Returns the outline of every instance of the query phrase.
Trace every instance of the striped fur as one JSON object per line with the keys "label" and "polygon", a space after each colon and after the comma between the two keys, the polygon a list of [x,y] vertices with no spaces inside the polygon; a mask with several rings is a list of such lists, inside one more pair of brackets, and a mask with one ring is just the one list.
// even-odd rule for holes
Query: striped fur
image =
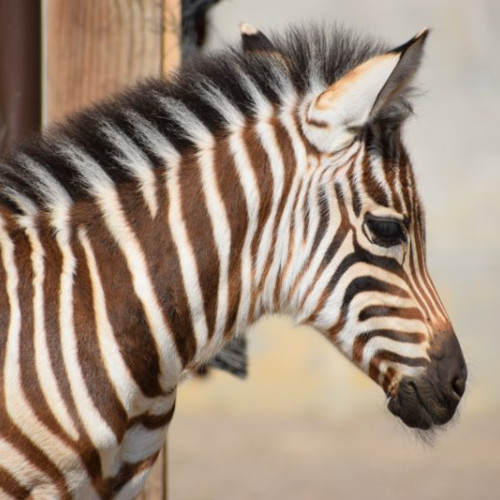
{"label": "striped fur", "polygon": [[[337,30],[309,28],[264,41],[258,33],[244,33],[243,51],[233,48],[189,63],[171,81],[151,80],[83,112],[25,144],[2,163],[0,170],[0,489],[2,498],[131,498],[138,494],[157,456],[174,409],[176,387],[184,371],[199,368],[219,352],[227,341],[267,313],[282,313],[318,329],[382,387],[390,398],[402,376],[417,376],[429,362],[428,351],[434,336],[450,324],[425,268],[424,221],[411,167],[400,137],[401,125],[411,111],[406,88],[394,94],[340,150],[326,151],[311,136],[329,125],[307,114],[306,105],[358,65],[388,51],[384,45]],[[405,244],[387,247],[375,245],[366,223],[366,215],[400,219],[408,234]]]}

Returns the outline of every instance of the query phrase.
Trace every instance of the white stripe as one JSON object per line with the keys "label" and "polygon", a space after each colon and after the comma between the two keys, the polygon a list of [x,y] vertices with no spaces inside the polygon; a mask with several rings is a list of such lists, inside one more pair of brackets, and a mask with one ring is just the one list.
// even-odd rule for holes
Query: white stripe
{"label": "white stripe", "polygon": [[75,441],[79,439],[79,434],[71,417],[66,404],[60,392],[51,361],[45,324],[45,305],[44,288],[45,266],[45,254],[36,227],[25,229],[32,248],[31,259],[34,275],[33,282],[34,294],[33,301],[35,360],[36,371],[42,392],[55,418],[67,434]]}
{"label": "white stripe", "polygon": [[68,220],[69,209],[72,204],[72,201],[66,189],[52,176],[48,173],[44,167],[25,154],[20,154],[17,159],[23,167],[35,178],[35,183],[40,194],[45,201],[50,212],[52,225],[56,228],[60,226],[63,227],[67,224]]}
{"label": "white stripe", "polygon": [[85,429],[93,445],[100,453],[103,466],[103,470],[107,470],[113,462],[117,444],[117,439],[113,431],[102,417],[95,405],[86,385],[81,363],[78,354],[78,346],[74,324],[74,277],[77,262],[70,245],[71,235],[69,227],[60,228],[56,235],[56,240],[62,255],[62,267],[60,280],[59,301],[59,324],[62,354],[66,372],[76,408]]}
{"label": "white stripe", "polygon": [[[319,169],[312,169],[304,178],[299,201],[294,215],[295,223],[295,231],[293,247],[293,264],[286,271],[283,276],[283,294],[280,300],[288,300],[290,289],[299,274],[307,263],[312,261],[313,255],[311,254],[320,220],[319,203],[319,198],[320,194],[319,186],[329,181],[324,178],[330,179],[332,172]],[[309,218],[309,223],[307,229],[304,225],[307,211]],[[293,307],[292,302],[289,303]]]}
{"label": "white stripe", "polygon": [[109,379],[116,391],[117,396],[127,412],[129,419],[154,407],[155,413],[168,411],[170,397],[149,398],[142,393],[130,372],[121,354],[120,346],[116,340],[113,328],[108,316],[105,296],[95,255],[85,229],[81,228],[77,232],[85,254],[92,287],[93,304],[97,334],[102,359]]}
{"label": "white stripe", "polygon": [[217,309],[214,337],[215,342],[225,334],[228,306],[229,257],[231,241],[231,232],[227,215],[219,190],[214,169],[214,156],[212,150],[205,150],[200,153],[199,163],[200,165],[203,188],[207,210],[211,221],[214,241],[216,246],[219,260],[219,275]]}
{"label": "white stripe", "polygon": [[255,233],[257,229],[260,204],[260,193],[256,178],[246,146],[242,137],[242,132],[240,131],[230,135],[229,141],[231,152],[233,156],[235,167],[245,198],[248,220],[248,224],[241,252],[241,293],[235,328],[237,333],[241,333],[246,327],[248,323],[248,316],[250,311],[251,293],[253,289],[252,276],[252,268],[251,245]]}
{"label": "white stripe", "polygon": [[17,500],[12,495],[8,494],[7,493],[1,486],[0,489],[0,498],[2,498],[4,500]]}
{"label": "white stripe", "polygon": [[19,280],[14,252],[14,245],[5,227],[4,221],[0,218],[0,244],[2,256],[2,264],[6,274],[6,289],[9,302],[9,323],[6,342],[4,371],[3,375],[6,411],[21,433],[42,450],[61,472],[67,470],[68,464],[77,469],[77,475],[85,477],[86,473],[78,455],[54,434],[39,420],[26,397],[22,386],[20,356],[22,319],[18,292]]}
{"label": "white stripe", "polygon": [[209,80],[204,80],[196,83],[196,85],[199,90],[199,94],[206,102],[220,113],[226,121],[227,125],[231,132],[234,132],[238,130],[244,125],[245,117],[221,90],[217,87]]}
{"label": "white stripe", "polygon": [[[219,278],[215,329],[213,333],[215,343],[222,338],[226,327],[228,304],[228,289],[229,257],[231,238],[231,232],[225,208],[218,187],[214,167],[214,154],[213,149],[215,145],[213,136],[201,121],[182,103],[171,98],[159,97],[161,104],[185,131],[186,135],[193,139],[199,149],[198,158],[206,207],[211,222],[214,242],[217,250],[219,261]],[[188,243],[187,232],[181,228],[174,239],[177,246],[178,254],[182,255]],[[188,268],[181,267],[185,286],[189,287],[187,274],[191,274]],[[174,196],[180,197],[180,191],[175,195],[170,195],[169,199],[172,207]],[[184,225],[179,219],[176,223],[170,223],[171,230],[179,224]],[[204,346],[207,341],[206,337],[200,339],[199,347]],[[190,279],[192,285],[196,288],[196,280]],[[193,296],[193,303],[197,302],[199,298]],[[201,336],[204,333],[202,324]]]}
{"label": "white stripe", "polygon": [[130,122],[135,129],[136,132],[157,157],[164,159],[166,164],[165,167],[172,161],[179,158],[179,155],[173,146],[157,128],[144,117],[137,113],[129,110],[127,112],[127,116]]}
{"label": "white stripe", "polygon": [[294,238],[290,252],[290,264],[282,271],[282,286],[280,292],[280,309],[288,308],[292,314],[295,309],[294,305],[288,298],[292,283],[295,278],[302,269],[306,259],[310,258],[310,248],[314,239],[310,238],[309,252],[303,248],[304,238],[304,222],[306,206],[305,199],[308,193],[307,189],[310,176],[322,171],[320,169],[312,168],[308,163],[307,151],[298,130],[294,117],[297,101],[295,97],[290,103],[288,107],[280,113],[279,117],[289,136],[294,152],[294,156],[296,163],[296,176],[301,178],[301,182],[299,187],[300,191],[296,206],[294,208],[293,221],[293,226]]}
{"label": "white stripe", "polygon": [[[298,284],[295,293],[295,301],[299,304],[304,300],[306,301],[301,312],[301,317],[307,318],[315,307],[315,300],[319,300],[321,292],[321,287],[319,283],[314,280],[320,267],[324,262],[325,254],[333,239],[341,221],[337,197],[336,199],[333,181],[327,183],[328,179],[327,177],[323,183],[323,178],[318,184],[316,198],[320,195],[320,187],[323,187],[328,205],[329,218],[326,230],[310,261],[306,271],[303,275]],[[309,238],[313,240],[315,235],[311,233]],[[326,269],[321,273],[325,277]],[[337,256],[335,263],[339,260]],[[315,295],[312,294],[316,288]],[[336,256],[340,255],[338,251]],[[331,262],[329,267],[331,268]]]}
{"label": "white stripe", "polygon": [[271,209],[263,229],[257,253],[255,268],[256,284],[260,282],[266,263],[269,258],[269,254],[273,237],[274,222],[277,215],[277,210],[280,203],[283,192],[284,174],[284,165],[274,129],[268,122],[260,120],[256,125],[256,129],[261,143],[267,155],[272,176],[273,182],[272,202]]}
{"label": "white stripe", "polygon": [[98,205],[101,210],[106,226],[117,243],[126,260],[132,279],[134,290],[143,307],[150,331],[155,341],[158,351],[162,368],[167,368],[169,372],[161,371],[160,376],[160,383],[165,391],[177,384],[177,377],[181,370],[181,365],[176,352],[175,343],[164,319],[163,314],[150,277],[145,257],[139,242],[127,221],[113,183],[109,177],[94,160],[75,145],[67,144],[61,149],[61,153],[68,157],[80,172],[82,182],[86,183],[94,196],[96,196]]}
{"label": "white stripe", "polygon": [[[373,358],[379,351],[383,351],[385,350],[403,356],[411,358],[423,358],[428,360],[429,358],[426,352],[426,344],[416,344],[405,342],[400,342],[386,337],[376,336],[370,339],[364,346],[362,359],[360,366],[363,370],[368,371],[370,363]],[[399,362],[398,365],[402,365]]]}
{"label": "white stripe", "polygon": [[179,260],[183,282],[190,310],[193,329],[195,333],[198,346],[205,346],[208,338],[208,331],[204,309],[203,297],[199,280],[199,275],[196,261],[194,254],[187,232],[182,213],[181,202],[181,196],[179,182],[179,163],[176,161],[171,163],[169,179],[167,183],[168,196],[169,200],[169,211],[168,215],[169,225],[176,248]]}
{"label": "white stripe", "polygon": [[271,117],[273,110],[272,105],[266,97],[247,74],[238,66],[236,66],[234,76],[239,79],[239,81],[248,93],[253,101],[256,115],[258,120],[266,120]]}
{"label": "white stripe", "polygon": [[[184,136],[192,140],[202,149],[212,147],[214,144],[214,140],[212,135],[209,131],[193,112],[190,111],[183,102],[171,97],[156,94],[157,100],[165,111],[167,111],[171,118],[177,122],[180,127],[184,130]],[[178,133],[182,133],[180,129]]]}
{"label": "white stripe", "polygon": [[[295,175],[289,192],[285,194],[287,197],[285,206],[282,212],[276,216],[280,218],[279,224],[276,230],[276,238],[272,263],[266,281],[263,292],[264,301],[270,305],[274,304],[274,290],[279,274],[286,265],[289,254],[290,239],[289,235],[291,231],[293,203],[295,200],[296,193],[299,188],[299,180],[297,175]],[[293,312],[286,306],[285,310],[279,312],[287,314]],[[280,296],[284,292],[282,287]]]}
{"label": "white stripe", "polygon": [[[264,300],[269,304],[273,304],[274,300],[274,292],[275,284],[279,274],[285,267],[290,255],[290,240],[289,235],[292,229],[293,220],[292,213],[297,192],[300,188],[307,169],[307,154],[298,134],[295,123],[292,116],[294,112],[296,104],[295,100],[291,100],[288,109],[283,109],[279,116],[280,120],[288,134],[288,138],[292,144],[294,155],[295,165],[288,168],[294,168],[294,175],[291,187],[285,195],[287,198],[283,212],[276,215],[281,218],[277,231],[274,253],[273,263],[267,278],[264,293]],[[293,313],[289,305],[281,302],[282,312],[289,313]],[[286,294],[285,289],[282,285],[280,292],[280,299],[283,299]],[[275,147],[280,152],[277,141]],[[281,162],[284,168],[283,160],[281,157]]]}
{"label": "white stripe", "polygon": [[[343,258],[353,251],[352,238],[348,235],[342,243],[337,252],[328,264],[322,271],[314,286],[307,296],[301,311],[301,317],[307,318],[317,308],[325,290]],[[323,308],[319,312],[315,324],[326,329],[332,327],[339,319],[340,312],[340,307],[346,288],[353,278],[347,271],[336,285],[334,292],[327,299]],[[324,255],[328,247],[328,242],[320,255]],[[345,280],[348,280],[346,284]]]}
{"label": "white stripe", "polygon": [[151,472],[153,465],[151,467],[143,470],[134,476],[130,481],[125,484],[115,496],[115,500],[128,500],[132,498],[136,498],[141,492],[148,477]]}
{"label": "white stripe", "polygon": [[[370,170],[375,180],[376,180],[377,186],[383,190],[388,200],[388,206],[393,207],[393,198],[391,190],[388,185],[384,170],[382,159],[380,155],[368,151],[367,153],[370,166]],[[400,170],[398,168],[394,167],[396,170]]]}
{"label": "white stripe", "polygon": [[159,451],[163,444],[167,430],[167,426],[155,429],[149,429],[139,424],[129,429],[128,429],[124,436],[123,443],[120,450],[120,462],[135,463],[146,459],[155,453]]}
{"label": "white stripe", "polygon": [[[387,329],[410,333],[420,333],[426,335],[427,331],[427,327],[424,321],[416,319],[407,319],[403,317],[393,316],[375,316],[364,321],[356,321],[356,329],[358,333],[367,332],[378,329]],[[357,295],[351,302],[353,310],[356,310],[358,314],[363,308],[367,307],[366,304],[356,304]],[[384,307],[389,307],[385,304],[373,304],[371,300],[369,306],[380,305]]]}
{"label": "white stripe", "polygon": [[6,470],[11,475],[24,487],[29,490],[34,486],[41,483],[52,484],[51,479],[35,465],[30,462],[27,457],[14,447],[7,441],[0,437],[0,466]]}
{"label": "white stripe", "polygon": [[203,299],[196,262],[191,244],[188,237],[181,209],[181,197],[178,177],[181,157],[170,142],[150,123],[143,117],[136,115],[132,117],[134,126],[148,145],[157,156],[164,159],[167,170],[166,185],[169,202],[168,220],[173,240],[177,250],[183,283],[187,298],[194,332],[199,346],[204,346],[208,338],[208,330],[204,310]]}
{"label": "white stripe", "polygon": [[144,200],[150,211],[153,218],[156,215],[158,210],[158,201],[156,193],[156,178],[154,172],[153,167],[144,152],[134,144],[133,140],[120,130],[107,122],[103,122],[100,127],[108,140],[113,144],[117,151],[114,152],[114,158],[122,165],[139,181],[141,188]]}

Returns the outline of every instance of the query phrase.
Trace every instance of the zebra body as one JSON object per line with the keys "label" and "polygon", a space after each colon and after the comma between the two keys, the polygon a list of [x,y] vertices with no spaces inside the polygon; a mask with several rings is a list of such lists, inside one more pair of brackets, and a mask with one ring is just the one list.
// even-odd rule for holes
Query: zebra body
{"label": "zebra body", "polygon": [[458,342],[425,268],[424,224],[410,163],[400,137],[400,128],[410,111],[407,90],[420,61],[426,31],[395,51],[339,31],[295,30],[273,41],[245,24],[242,51],[229,50],[186,66],[171,82],[151,80],[110,101],[83,112],[16,151],[0,168],[0,496],[19,498],[134,498],[140,491],[158,453],[174,410],[176,388],[184,372],[204,365],[237,333],[243,331],[265,313],[280,313],[317,328],[385,390],[391,410],[410,426],[426,429],[450,420],[464,389],[466,370]]}

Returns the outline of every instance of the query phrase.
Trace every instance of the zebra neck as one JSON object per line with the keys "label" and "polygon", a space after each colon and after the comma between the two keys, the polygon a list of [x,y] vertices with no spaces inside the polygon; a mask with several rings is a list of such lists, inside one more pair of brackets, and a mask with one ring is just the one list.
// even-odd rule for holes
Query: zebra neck
{"label": "zebra neck", "polygon": [[206,360],[232,335],[243,331],[262,314],[279,311],[279,278],[286,261],[289,238],[280,238],[279,234],[288,234],[295,205],[303,184],[301,179],[306,159],[305,148],[293,140],[292,134],[276,114],[260,122],[246,122],[242,127],[214,140],[209,147],[202,148],[194,155],[185,155],[169,166],[168,181],[169,228],[176,252],[168,257],[171,262],[169,275],[175,275],[173,282],[181,285],[176,288],[176,310],[181,318],[190,317],[192,322],[182,324],[187,338],[195,338],[197,348],[196,361]]}

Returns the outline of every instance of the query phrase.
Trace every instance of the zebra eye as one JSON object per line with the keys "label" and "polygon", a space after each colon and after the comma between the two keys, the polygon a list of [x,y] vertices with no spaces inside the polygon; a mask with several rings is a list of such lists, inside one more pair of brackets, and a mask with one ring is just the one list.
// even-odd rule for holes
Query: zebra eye
{"label": "zebra eye", "polygon": [[406,232],[401,221],[394,219],[376,217],[370,214],[366,219],[366,224],[372,237],[372,242],[380,246],[387,247],[398,245],[405,241],[406,241]]}

